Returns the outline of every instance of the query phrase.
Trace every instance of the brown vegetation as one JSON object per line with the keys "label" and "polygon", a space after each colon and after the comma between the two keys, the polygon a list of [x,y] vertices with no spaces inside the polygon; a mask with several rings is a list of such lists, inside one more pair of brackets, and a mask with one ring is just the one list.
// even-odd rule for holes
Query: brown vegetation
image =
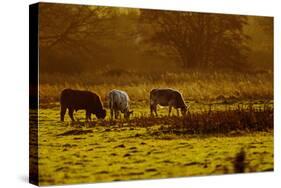
{"label": "brown vegetation", "polygon": [[89,90],[95,92],[100,95],[103,101],[106,101],[108,92],[113,89],[118,89],[126,91],[133,102],[140,101],[148,101],[149,97],[149,91],[154,88],[174,88],[178,90],[182,93],[186,100],[195,100],[199,101],[232,99],[243,100],[259,99],[260,100],[273,100],[273,84],[272,80],[273,76],[273,72],[266,72],[253,74],[249,73],[237,73],[231,74],[219,72],[208,73],[190,72],[160,73],[156,73],[152,74],[132,72],[128,71],[119,75],[113,74],[107,74],[107,71],[101,71],[94,74],[65,75],[61,74],[44,74],[40,75],[40,103],[53,102],[58,102],[60,93],[63,89],[68,88],[83,90]]}
{"label": "brown vegetation", "polygon": [[273,131],[273,109],[268,107],[261,109],[251,109],[253,108],[243,109],[238,107],[234,110],[220,111],[209,111],[198,113],[190,113],[180,121],[178,118],[173,118],[169,126],[163,126],[158,129],[155,134],[169,133],[180,134],[222,134],[233,134],[233,135],[242,133],[260,131]]}
{"label": "brown vegetation", "polygon": [[[253,109],[250,104],[247,108],[241,108],[241,106],[237,106],[236,109],[230,109],[222,111],[218,111],[212,110],[188,113],[185,117],[169,116],[156,117],[150,116],[145,116],[135,117],[129,120],[108,120],[93,122],[71,122],[72,127],[76,125],[81,126],[91,127],[102,126],[107,127],[104,131],[111,131],[112,126],[115,127],[129,127],[133,129],[137,127],[143,127],[147,128],[148,134],[158,137],[169,134],[174,135],[211,135],[215,134],[232,135],[240,135],[245,133],[260,132],[258,131],[267,132],[271,132],[273,129],[273,107],[265,105],[261,108]],[[137,137],[142,135],[134,135]]]}

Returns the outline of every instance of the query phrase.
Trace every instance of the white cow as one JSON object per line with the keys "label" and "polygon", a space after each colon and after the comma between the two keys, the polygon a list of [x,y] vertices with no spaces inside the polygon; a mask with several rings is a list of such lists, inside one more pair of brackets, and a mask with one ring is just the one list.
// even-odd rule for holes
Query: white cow
{"label": "white cow", "polygon": [[124,114],[124,118],[128,119],[131,113],[132,115],[133,111],[130,111],[129,104],[130,99],[129,98],[127,93],[123,91],[114,89],[115,90],[110,91],[108,96],[109,98],[109,105],[111,117],[112,120],[114,115],[116,120],[117,119],[119,115],[119,111]]}

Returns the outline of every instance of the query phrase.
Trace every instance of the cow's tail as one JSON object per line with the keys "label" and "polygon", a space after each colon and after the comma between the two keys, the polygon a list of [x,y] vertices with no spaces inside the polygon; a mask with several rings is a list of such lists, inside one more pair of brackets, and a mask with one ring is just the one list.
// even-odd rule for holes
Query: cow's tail
{"label": "cow's tail", "polygon": [[110,92],[108,97],[109,99],[109,106],[111,119],[113,119],[114,111],[114,93]]}
{"label": "cow's tail", "polygon": [[152,106],[153,104],[152,96],[152,92],[150,92],[149,101],[149,105]]}
{"label": "cow's tail", "polygon": [[112,109],[113,109],[113,93],[109,93],[109,97],[108,95],[109,99],[109,108]]}
{"label": "cow's tail", "polygon": [[149,106],[151,115],[153,115],[154,108],[153,104],[154,106],[153,95],[153,90],[150,91],[149,102]]}

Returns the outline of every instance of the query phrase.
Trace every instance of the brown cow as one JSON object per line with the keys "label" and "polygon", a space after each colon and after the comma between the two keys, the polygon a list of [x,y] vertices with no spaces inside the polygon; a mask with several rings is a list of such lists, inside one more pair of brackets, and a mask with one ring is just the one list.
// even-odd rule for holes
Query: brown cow
{"label": "brown cow", "polygon": [[60,117],[61,121],[64,121],[64,116],[66,112],[67,108],[68,109],[68,113],[72,121],[74,121],[73,112],[81,109],[85,109],[86,111],[86,122],[88,119],[91,120],[91,114],[95,114],[97,118],[102,119],[100,118],[104,119],[106,115],[106,111],[103,107],[102,103],[99,96],[96,94],[92,92],[88,91],[84,91],[68,89],[64,89],[61,93],[60,101],[61,107]]}
{"label": "brown cow", "polygon": [[177,110],[177,114],[179,117],[179,112],[178,110],[180,107],[183,117],[186,113],[188,108],[186,105],[180,92],[176,90],[172,89],[152,89],[150,92],[150,106],[151,114],[152,116],[154,111],[157,117],[158,116],[157,111],[157,106],[158,104],[162,106],[169,106],[169,115],[168,113],[169,117],[173,106]]}

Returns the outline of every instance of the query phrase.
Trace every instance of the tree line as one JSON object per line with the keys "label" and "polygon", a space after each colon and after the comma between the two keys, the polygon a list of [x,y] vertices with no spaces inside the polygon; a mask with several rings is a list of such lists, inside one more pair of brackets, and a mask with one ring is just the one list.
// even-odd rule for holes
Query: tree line
{"label": "tree line", "polygon": [[[69,72],[83,70],[83,66],[88,67],[101,64],[108,65],[115,61],[126,61],[126,51],[131,52],[136,56],[144,56],[150,53],[156,57],[160,56],[170,60],[177,66],[186,70],[195,69],[224,69],[239,70],[244,69],[249,65],[248,61],[248,57],[251,50],[250,42],[252,37],[245,31],[245,27],[249,27],[249,20],[250,16],[188,12],[135,9],[105,7],[44,3],[40,5],[40,15],[39,36],[43,68],[52,72],[65,70]],[[272,35],[272,19],[264,17],[255,17],[260,26],[264,29],[264,35]],[[52,61],[57,63],[57,67],[51,64]]]}

